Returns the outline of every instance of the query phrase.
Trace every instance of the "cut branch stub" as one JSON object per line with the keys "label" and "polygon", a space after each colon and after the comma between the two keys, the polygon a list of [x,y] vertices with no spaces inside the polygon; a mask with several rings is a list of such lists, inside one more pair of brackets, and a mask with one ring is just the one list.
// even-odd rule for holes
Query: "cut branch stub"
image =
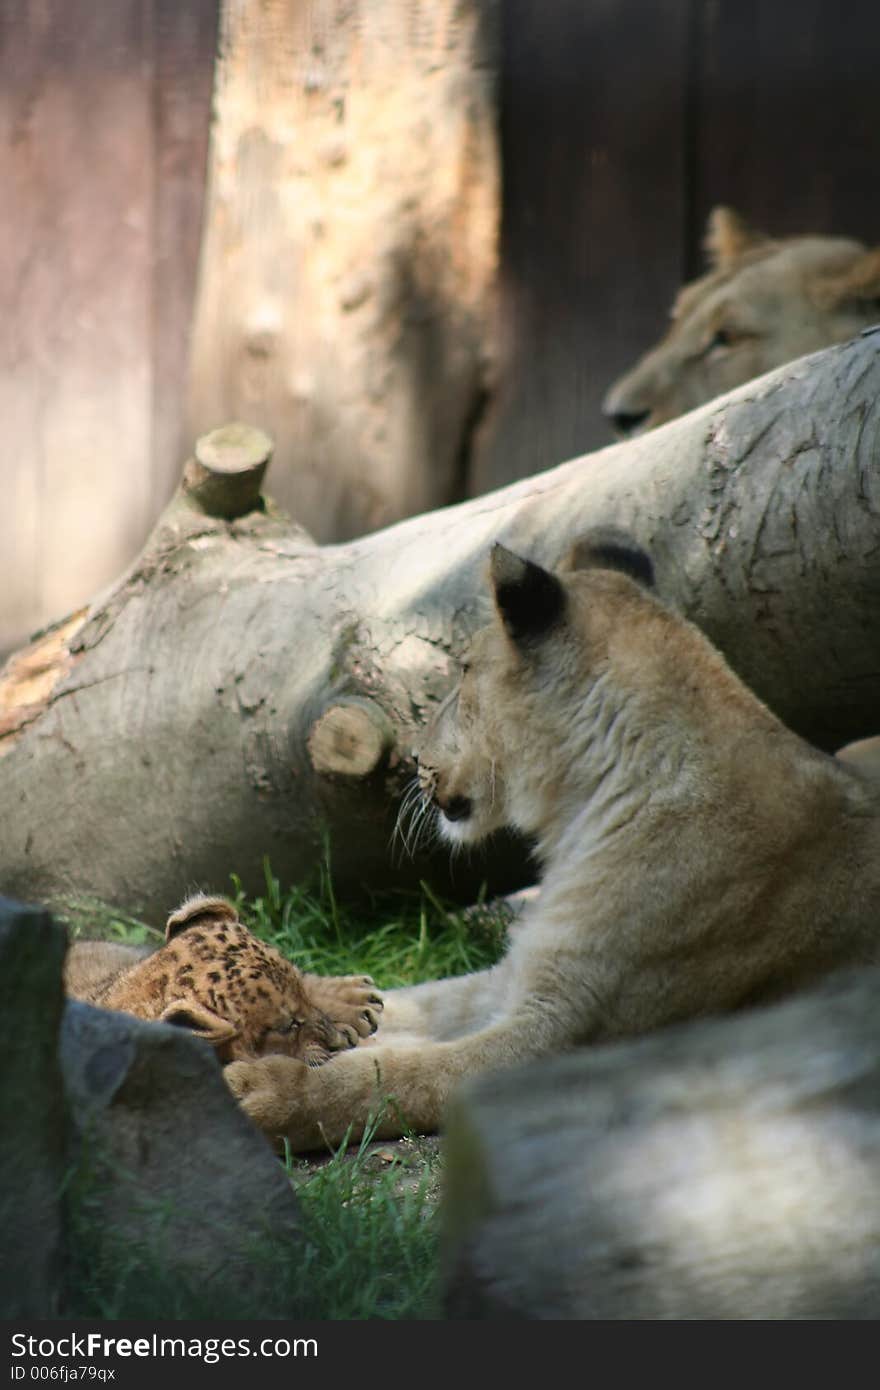
{"label": "cut branch stub", "polygon": [[372,700],[352,698],[341,700],[329,707],[315,722],[308,736],[307,745],[312,766],[317,773],[340,775],[358,779],[364,778],[376,771],[386,759],[395,742],[394,728],[384,711]]}
{"label": "cut branch stub", "polygon": [[233,519],[254,510],[259,502],[263,478],[274,448],[272,440],[263,430],[235,421],[199,437],[195,447],[195,456],[186,463],[183,478],[183,489],[207,515]]}

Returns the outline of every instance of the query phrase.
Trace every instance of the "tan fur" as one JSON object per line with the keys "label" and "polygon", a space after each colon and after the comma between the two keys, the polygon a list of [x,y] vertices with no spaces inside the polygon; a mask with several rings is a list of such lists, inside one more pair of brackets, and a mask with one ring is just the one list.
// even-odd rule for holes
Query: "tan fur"
{"label": "tan fur", "polygon": [[369,976],[323,978],[305,974],[245,928],[228,900],[199,895],[187,900],[167,921],[165,946],[151,954],[126,946],[102,942],[73,943],[65,967],[65,989],[70,996],[98,1006],[184,1027],[213,1043],[222,1062],[269,1053],[286,1055],[316,1066],[335,1051],[352,1047],[376,1029],[382,1002]]}
{"label": "tan fur", "polygon": [[[315,1074],[283,1057],[236,1064],[224,1073],[246,1110],[267,1134],[306,1148],[362,1128],[381,1094],[393,1095],[400,1114],[417,1130],[436,1130],[451,1089],[469,1075],[589,1043],[637,1034],[677,1020],[735,1009],[792,991],[839,965],[880,960],[880,805],[877,788],[790,733],[744,686],[702,635],[624,574],[603,567],[560,578],[561,615],[537,636],[519,632],[506,601],[529,566],[496,546],[492,577],[500,616],[475,637],[462,685],[447,701],[420,753],[422,786],[450,843],[473,844],[502,823],[535,837],[543,866],[541,892],[524,910],[505,959],[490,971],[389,993],[379,1044],[337,1057]],[[399,1114],[388,1112],[378,1132],[400,1133]]]}
{"label": "tan fur", "polygon": [[805,354],[844,341],[880,319],[880,251],[846,238],[807,235],[775,240],[753,231],[730,209],[716,208],[711,215],[705,243],[710,256],[710,273],[684,287],[675,301],[669,333],[608,390],[602,409],[621,433],[631,434],[657,426],[761,374]]}

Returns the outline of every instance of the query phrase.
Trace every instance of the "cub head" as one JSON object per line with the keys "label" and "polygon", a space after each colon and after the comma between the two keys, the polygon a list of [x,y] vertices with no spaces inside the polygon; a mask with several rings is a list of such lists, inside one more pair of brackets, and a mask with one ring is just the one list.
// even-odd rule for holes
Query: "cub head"
{"label": "cub head", "polygon": [[328,1016],[312,1003],[302,973],[271,946],[254,936],[240,921],[234,908],[226,899],[198,895],[184,902],[167,920],[165,946],[143,963],[154,988],[160,995],[149,1016],[189,1030],[213,1044],[222,1063],[269,1053],[286,1054],[314,1066],[326,1060],[330,1052],[353,1045],[352,1037],[340,1031]]}
{"label": "cub head", "polygon": [[418,750],[419,781],[423,803],[433,806],[440,835],[453,845],[476,843],[503,824],[540,837],[572,807],[579,805],[611,756],[617,707],[626,697],[627,681],[640,681],[640,643],[663,643],[659,632],[673,618],[647,591],[654,581],[650,558],[627,538],[609,531],[588,536],[574,551],[566,571],[555,574],[499,545],[492,548],[488,573],[495,609],[493,621],[475,635],[462,666],[461,682],[440,707]]}
{"label": "cub head", "polygon": [[775,240],[751,229],[734,211],[718,206],[710,215],[705,244],[709,254],[709,273],[685,286],[675,299],[668,333],[608,390],[602,411],[618,435],[629,436],[662,424],[759,375],[803,355],[846,340],[880,318],[880,249],[867,250],[859,241],[829,236],[801,236]]}

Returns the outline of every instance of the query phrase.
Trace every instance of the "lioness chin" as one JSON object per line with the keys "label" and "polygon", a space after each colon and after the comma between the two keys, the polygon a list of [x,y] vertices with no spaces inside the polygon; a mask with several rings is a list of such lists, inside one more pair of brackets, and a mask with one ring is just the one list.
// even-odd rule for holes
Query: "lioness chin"
{"label": "lioness chin", "polygon": [[378,1043],[335,1058],[317,1072],[280,1056],[233,1064],[225,1073],[235,1095],[266,1134],[305,1149],[361,1131],[382,1095],[395,1097],[378,1126],[381,1136],[436,1129],[451,1090],[466,1076],[589,1043],[640,1033],[677,1020],[735,1009],[791,991],[839,965],[880,959],[880,809],[875,788],[786,729],[737,678],[704,636],[649,593],[650,560],[633,546],[617,542],[588,545],[577,557],[586,567],[555,575],[497,545],[489,564],[496,618],[474,638],[460,685],[440,709],[419,753],[421,789],[450,843],[476,842],[504,823],[535,838],[543,870],[540,896],[526,908],[505,958],[490,971],[389,992]]}

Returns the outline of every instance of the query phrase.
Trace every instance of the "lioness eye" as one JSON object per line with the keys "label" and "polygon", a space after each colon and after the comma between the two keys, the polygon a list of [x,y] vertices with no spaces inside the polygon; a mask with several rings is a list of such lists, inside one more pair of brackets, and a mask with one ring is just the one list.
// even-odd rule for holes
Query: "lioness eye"
{"label": "lioness eye", "polygon": [[718,329],[714,335],[710,343],[710,349],[731,346],[733,339],[729,332],[724,329]]}
{"label": "lioness eye", "polygon": [[462,677],[468,674],[471,668],[469,662],[463,661],[460,664],[460,670]]}
{"label": "lioness eye", "polygon": [[280,1031],[287,1033],[293,1033],[297,1031],[302,1027],[303,1021],[296,1019],[292,1019],[286,1027]]}

